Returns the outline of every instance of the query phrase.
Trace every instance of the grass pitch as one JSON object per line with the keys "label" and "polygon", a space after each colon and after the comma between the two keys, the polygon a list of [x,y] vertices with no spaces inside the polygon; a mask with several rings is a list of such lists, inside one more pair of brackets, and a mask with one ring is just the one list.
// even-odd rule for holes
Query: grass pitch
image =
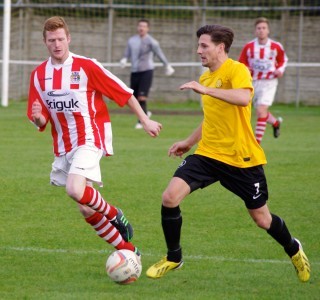
{"label": "grass pitch", "polygon": [[[26,103],[11,103],[8,108],[0,108],[0,190],[1,225],[0,230],[0,299],[156,299],[319,299],[320,291],[320,200],[319,186],[320,170],[320,107],[306,107],[274,106],[271,111],[284,118],[280,139],[272,138],[272,131],[269,126],[262,143],[269,161],[265,168],[270,194],[269,206],[271,211],[284,218],[292,234],[300,239],[311,262],[312,274],[310,282],[305,284],[299,282],[289,259],[279,245],[262,230],[257,228],[249,217],[241,200],[217,184],[196,192],[185,199],[181,206],[183,217],[182,242],[185,264],[182,269],[169,273],[160,280],[152,280],[146,277],[145,272],[149,265],[157,261],[165,255],[165,245],[162,233],[160,216],[161,194],[181,159],[167,158],[167,150],[172,143],[185,137],[193,131],[201,120],[201,115],[152,115],[165,126],[157,139],[150,138],[142,131],[134,130],[135,116],[128,114],[111,113],[113,123],[115,156],[101,160],[104,187],[100,190],[106,200],[122,208],[135,229],[134,243],[142,250],[143,273],[137,282],[128,286],[120,286],[110,281],[105,272],[105,262],[113,248],[98,238],[93,230],[85,223],[72,200],[67,197],[63,188],[57,188],[49,186],[49,174],[53,157],[50,132],[38,133],[25,117]],[[151,111],[160,108],[155,104],[150,104]],[[200,110],[198,106],[190,105],[189,110]],[[172,105],[171,109],[182,109],[177,105]]]}

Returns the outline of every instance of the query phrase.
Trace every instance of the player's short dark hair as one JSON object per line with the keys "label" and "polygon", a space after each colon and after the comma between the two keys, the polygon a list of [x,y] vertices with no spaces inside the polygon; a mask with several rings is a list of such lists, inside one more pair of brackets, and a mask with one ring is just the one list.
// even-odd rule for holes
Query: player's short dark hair
{"label": "player's short dark hair", "polygon": [[212,24],[214,25],[206,25],[201,27],[197,32],[197,37],[199,38],[202,34],[207,34],[211,36],[211,41],[215,44],[217,45],[223,43],[225,46],[225,52],[228,53],[232,44],[234,36],[233,30],[230,28],[220,25]]}
{"label": "player's short dark hair", "polygon": [[143,19],[139,19],[138,24],[142,22],[144,23],[148,23],[147,24],[149,27],[150,23],[148,19],[141,18]]}
{"label": "player's short dark hair", "polygon": [[268,24],[269,27],[269,20],[267,18],[263,17],[260,17],[256,19],[255,22],[255,26],[256,26],[261,23],[265,23]]}
{"label": "player's short dark hair", "polygon": [[53,16],[45,21],[43,28],[43,37],[45,40],[46,36],[46,32],[49,31],[54,31],[58,29],[63,28],[64,29],[67,36],[69,35],[69,29],[67,24],[63,17],[57,16]]}

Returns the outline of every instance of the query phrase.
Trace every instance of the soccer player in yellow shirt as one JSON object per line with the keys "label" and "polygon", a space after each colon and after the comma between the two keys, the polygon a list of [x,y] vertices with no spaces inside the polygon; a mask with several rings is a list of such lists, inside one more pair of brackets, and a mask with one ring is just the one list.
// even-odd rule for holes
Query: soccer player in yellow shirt
{"label": "soccer player in yellow shirt", "polygon": [[198,143],[195,153],[186,157],[179,166],[162,196],[162,205],[161,214],[163,231],[167,247],[167,255],[147,270],[147,276],[153,278],[160,278],[169,271],[180,268],[183,264],[180,241],[182,222],[182,217],[179,205],[182,200],[189,194],[200,188],[204,188],[219,181],[221,185],[242,199],[250,215],[257,226],[263,229],[282,246],[291,259],[300,280],[304,282],[310,279],[310,265],[299,241],[291,235],[283,219],[276,215],[271,213],[267,205],[268,193],[267,183],[263,168],[266,161],[264,152],[256,140],[250,123],[251,115],[251,105],[253,93],[252,78],[246,66],[229,58],[228,53],[232,44],[234,35],[232,29],[219,25],[206,25],[197,30],[198,44],[197,52],[201,58],[202,66],[209,68],[200,78],[199,83],[195,81],[185,83],[179,89],[184,90],[190,89],[202,95],[203,109],[204,116],[202,122],[189,137],[175,143],[169,148],[168,155],[181,157]]}

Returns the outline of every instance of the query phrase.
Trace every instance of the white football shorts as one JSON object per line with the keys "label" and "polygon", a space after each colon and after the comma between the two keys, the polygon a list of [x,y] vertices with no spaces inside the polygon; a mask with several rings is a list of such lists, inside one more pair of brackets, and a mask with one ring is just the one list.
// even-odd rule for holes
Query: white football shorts
{"label": "white football shorts", "polygon": [[254,80],[253,83],[254,89],[254,93],[253,102],[255,107],[261,105],[271,106],[273,103],[275,96],[277,88],[278,82],[278,78],[273,78],[275,79],[270,79]]}
{"label": "white football shorts", "polygon": [[101,188],[102,186],[100,164],[100,160],[103,154],[102,150],[92,146],[83,145],[74,149],[70,152],[65,155],[61,156],[55,158],[52,164],[52,170],[50,174],[50,184],[57,186],[66,186],[68,174],[77,174],[83,176],[88,180],[97,183]]}

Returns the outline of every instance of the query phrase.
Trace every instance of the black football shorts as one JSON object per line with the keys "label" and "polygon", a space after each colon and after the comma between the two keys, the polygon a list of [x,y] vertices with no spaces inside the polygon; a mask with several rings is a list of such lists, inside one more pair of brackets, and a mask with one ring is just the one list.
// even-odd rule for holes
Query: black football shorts
{"label": "black football shorts", "polygon": [[140,95],[141,96],[147,97],[152,84],[153,74],[153,70],[147,70],[147,71],[131,73],[130,83],[130,87],[134,90],[134,95],[137,99]]}
{"label": "black football shorts", "polygon": [[187,156],[182,162],[174,173],[174,177],[178,177],[184,180],[189,185],[192,192],[200,188],[204,188],[218,181],[227,189],[241,198],[248,209],[256,209],[262,207],[268,199],[268,191],[266,179],[262,165],[246,168],[235,167],[207,157],[195,154]]}

